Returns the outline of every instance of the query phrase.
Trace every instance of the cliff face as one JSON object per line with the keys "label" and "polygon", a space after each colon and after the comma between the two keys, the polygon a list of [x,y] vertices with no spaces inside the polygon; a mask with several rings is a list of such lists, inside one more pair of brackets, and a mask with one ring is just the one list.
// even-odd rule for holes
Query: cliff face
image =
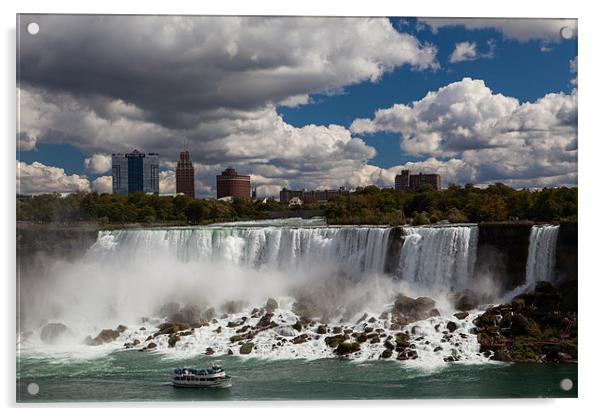
{"label": "cliff face", "polygon": [[530,231],[533,224],[529,222],[521,222],[519,223],[485,223],[479,224],[479,231],[477,257],[475,268],[475,276],[490,276],[494,281],[499,283],[501,288],[508,290],[518,286],[525,282],[525,277],[529,246]]}
{"label": "cliff face", "polygon": [[[479,223],[478,249],[475,270],[475,276],[490,276],[506,290],[512,289],[524,283],[526,275],[526,267],[529,249],[530,234],[533,223],[529,222],[522,222],[518,223]],[[556,252],[556,281],[565,281],[577,278],[578,240],[577,223],[562,223],[559,229]]]}
{"label": "cliff face", "polygon": [[578,267],[578,223],[562,223],[560,227],[557,243],[556,258],[556,269],[557,279],[562,281],[567,280],[577,279]]}

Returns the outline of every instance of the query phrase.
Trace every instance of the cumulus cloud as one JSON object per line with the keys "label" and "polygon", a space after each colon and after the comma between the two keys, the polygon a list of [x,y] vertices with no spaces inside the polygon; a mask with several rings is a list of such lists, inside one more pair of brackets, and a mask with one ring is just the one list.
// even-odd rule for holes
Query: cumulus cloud
{"label": "cumulus cloud", "polygon": [[[409,154],[436,157],[440,159],[429,159],[432,163],[447,159],[446,165],[454,171],[462,170],[462,174],[448,173],[444,179],[462,177],[472,182],[511,181],[518,183],[547,183],[543,178],[554,177],[570,180],[577,169],[577,99],[575,90],[572,94],[556,93],[548,94],[534,102],[521,103],[515,98],[493,93],[482,80],[465,79],[445,86],[408,105],[396,104],[389,108],[377,110],[372,119],[356,119],[351,126],[352,133],[373,133],[381,131],[401,133],[401,151]],[[456,165],[448,163],[457,160]]]}
{"label": "cumulus cloud", "polygon": [[455,63],[465,61],[470,61],[475,60],[481,58],[493,58],[494,54],[494,50],[496,45],[494,40],[489,40],[487,43],[489,47],[489,51],[486,53],[482,53],[478,52],[476,42],[465,41],[465,42],[456,43],[454,50],[450,56],[449,60],[451,63]]}
{"label": "cumulus cloud", "polygon": [[[214,191],[214,175],[229,164],[259,176],[258,184],[273,191],[277,180],[284,184],[310,186],[345,181],[375,155],[375,150],[343,127],[334,125],[293,127],[278,114],[278,106],[297,107],[311,102],[311,93],[341,93],[347,86],[366,81],[376,82],[387,72],[405,64],[415,70],[433,70],[438,68],[436,47],[395,29],[387,18],[314,18],[102,16],[38,16],[46,34],[43,38],[20,37],[20,93],[22,113],[19,138],[23,147],[32,148],[37,143],[68,143],[91,155],[85,165],[89,172],[98,173],[108,165],[101,155],[137,149],[159,153],[163,162],[176,159],[180,149],[190,149],[196,162],[213,170],[199,173],[201,196]],[[169,174],[164,173],[161,192],[172,190]]]}
{"label": "cumulus cloud", "polygon": [[104,173],[110,170],[112,165],[112,159],[111,155],[107,154],[95,154],[88,158],[84,159],[84,166],[86,170],[96,174]]}
{"label": "cumulus cloud", "polygon": [[170,170],[168,171],[163,171],[159,173],[159,183],[160,193],[176,193],[176,184],[175,171]]}
{"label": "cumulus cloud", "polygon": [[525,42],[531,40],[539,40],[553,42],[561,40],[561,30],[566,27],[572,31],[574,37],[577,35],[577,19],[538,19],[514,18],[420,18],[419,22],[423,23],[430,27],[432,31],[436,33],[440,28],[445,27],[462,26],[469,30],[486,29],[494,29],[500,32],[505,38],[517,40],[521,42]]}
{"label": "cumulus cloud", "polygon": [[449,61],[452,63],[477,59],[478,55],[476,42],[472,42],[466,41],[466,42],[455,43],[455,48],[450,56]]}
{"label": "cumulus cloud", "polygon": [[64,169],[47,165],[37,162],[30,164],[18,161],[17,164],[17,193],[26,194],[30,194],[54,192],[64,193],[69,192],[86,191],[90,191],[90,185],[88,180],[85,176],[75,175],[69,175],[65,173]]}
{"label": "cumulus cloud", "polygon": [[570,81],[572,85],[578,86],[578,57],[577,55],[574,59],[570,60],[569,66],[570,68],[570,72],[575,74],[575,78]]}
{"label": "cumulus cloud", "polygon": [[105,193],[112,193],[112,176],[100,176],[91,182],[91,186],[92,190],[100,194]]}

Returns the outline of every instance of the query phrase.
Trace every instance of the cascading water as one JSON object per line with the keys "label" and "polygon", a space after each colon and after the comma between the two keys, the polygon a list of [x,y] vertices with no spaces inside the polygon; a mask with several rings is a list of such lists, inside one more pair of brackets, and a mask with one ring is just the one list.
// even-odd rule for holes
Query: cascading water
{"label": "cascading water", "polygon": [[405,228],[405,239],[402,249],[397,273],[403,280],[414,283],[422,287],[431,289],[446,288],[455,290],[468,288],[473,276],[477,250],[478,232],[478,226],[454,226],[452,227],[411,227]]}
{"label": "cascading water", "polygon": [[545,225],[541,226],[533,226],[530,233],[528,259],[526,269],[526,284],[532,284],[538,281],[546,281],[550,282],[554,280],[554,271],[556,264],[556,245],[560,226],[556,225]]}
{"label": "cascading water", "polygon": [[339,269],[348,273],[383,272],[390,228],[378,227],[273,227],[245,227],[216,226],[210,227],[139,230],[100,231],[96,245],[91,250],[108,257],[122,254],[126,256],[147,256],[151,257],[157,253],[170,252],[182,261],[207,260],[257,268],[289,268],[310,267],[316,264],[336,265]]}

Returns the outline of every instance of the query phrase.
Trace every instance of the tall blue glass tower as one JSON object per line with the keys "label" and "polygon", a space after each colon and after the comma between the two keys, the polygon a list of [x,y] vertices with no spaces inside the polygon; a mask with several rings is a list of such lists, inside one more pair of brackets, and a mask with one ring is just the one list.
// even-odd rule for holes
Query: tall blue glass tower
{"label": "tall blue glass tower", "polygon": [[159,193],[159,155],[156,153],[142,153],[137,150],[132,151],[134,152],[122,154],[112,154],[112,186],[114,194],[127,194],[132,192]]}

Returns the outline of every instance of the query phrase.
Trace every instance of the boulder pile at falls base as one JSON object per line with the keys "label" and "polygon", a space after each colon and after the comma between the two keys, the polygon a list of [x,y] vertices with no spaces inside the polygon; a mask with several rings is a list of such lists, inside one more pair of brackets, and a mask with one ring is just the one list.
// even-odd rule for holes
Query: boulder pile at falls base
{"label": "boulder pile at falls base", "polygon": [[499,361],[526,362],[577,362],[577,280],[570,280],[556,287],[547,282],[538,282],[533,290],[516,296],[511,303],[498,305],[488,309],[474,320],[475,327],[473,330],[477,335],[481,353]]}

